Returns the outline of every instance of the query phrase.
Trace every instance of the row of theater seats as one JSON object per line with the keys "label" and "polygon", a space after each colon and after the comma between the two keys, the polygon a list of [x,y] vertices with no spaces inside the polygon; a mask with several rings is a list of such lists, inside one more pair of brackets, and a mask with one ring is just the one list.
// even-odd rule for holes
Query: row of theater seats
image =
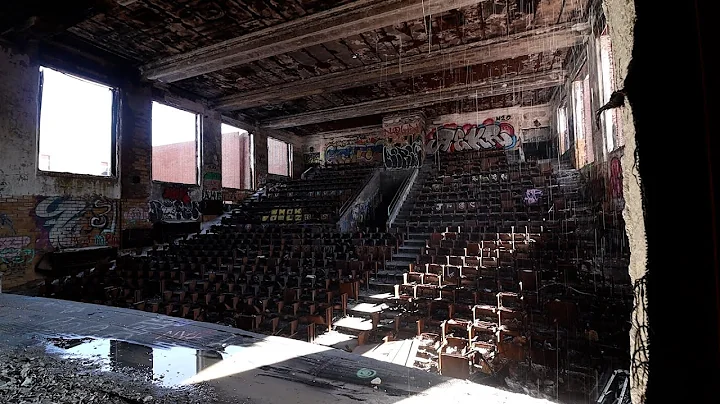
{"label": "row of theater seats", "polygon": [[397,334],[416,335],[420,341],[415,366],[455,377],[467,378],[511,373],[534,377],[557,370],[566,377],[561,391],[587,398],[589,391],[598,380],[597,368],[622,365],[627,358],[627,320],[632,298],[628,278],[603,272],[604,260],[597,257],[604,253],[597,244],[597,232],[589,210],[577,208],[585,204],[578,187],[560,186],[549,163],[509,163],[503,153],[471,153],[442,154],[439,165],[421,175],[405,203],[408,210],[397,224],[398,231],[425,235],[425,242],[400,282],[395,285],[394,299],[403,307],[403,314],[396,323]]}
{"label": "row of theater seats", "polygon": [[508,163],[506,156],[503,152],[465,152],[445,155],[436,170],[423,176],[415,186],[407,200],[403,219],[413,225],[439,227],[454,225],[490,225],[513,221],[523,222],[526,226],[528,221],[541,221],[553,202],[551,174],[551,168],[548,164],[526,163]]}
{"label": "row of theater seats", "polygon": [[395,236],[372,229],[362,232],[342,234],[329,228],[280,225],[263,225],[247,228],[240,234],[235,226],[220,225],[212,227],[212,232],[194,235],[171,244],[142,253],[120,256],[114,265],[99,265],[92,272],[86,271],[81,277],[69,277],[56,282],[48,281],[42,289],[43,295],[137,309],[197,320],[218,323],[269,334],[305,339],[314,339],[317,325],[323,329],[332,327],[333,318],[346,312],[348,298],[357,299],[361,286],[396,248],[399,241]]}
{"label": "row of theater seats", "polygon": [[373,173],[373,167],[344,165],[314,168],[304,179],[297,179],[268,184],[261,196],[247,201],[243,206],[243,215],[237,219],[243,223],[270,223],[311,224],[322,223],[326,224],[337,222],[340,207],[357,193]]}

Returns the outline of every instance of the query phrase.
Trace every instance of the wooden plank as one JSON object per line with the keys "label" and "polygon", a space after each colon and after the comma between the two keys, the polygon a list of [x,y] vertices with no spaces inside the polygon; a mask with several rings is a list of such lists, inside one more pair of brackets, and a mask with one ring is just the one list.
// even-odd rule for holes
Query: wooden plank
{"label": "wooden plank", "polygon": [[272,119],[261,122],[261,126],[268,128],[287,128],[356,117],[387,113],[423,107],[440,103],[459,100],[477,96],[482,98],[522,91],[528,91],[562,85],[564,78],[564,72],[560,70],[554,70],[549,72],[521,75],[509,79],[456,86],[428,91],[422,94],[413,94],[397,97],[375,100],[352,105],[316,111]]}
{"label": "wooden plank", "polygon": [[480,41],[471,44],[454,47],[431,53],[423,52],[417,55],[404,58],[402,63],[386,63],[382,61],[374,64],[275,86],[241,93],[216,100],[214,107],[220,110],[235,110],[282,102],[311,95],[342,90],[392,80],[401,79],[448,69],[475,65],[519,57],[535,52],[563,49],[581,43],[584,36],[571,29],[570,25],[565,25],[558,28],[547,28],[528,31],[520,34]]}
{"label": "wooden plank", "polygon": [[355,2],[277,25],[243,36],[156,61],[141,67],[141,71],[145,79],[172,82],[293,51],[313,45],[341,39],[352,35],[370,31],[395,24],[399,21],[407,21],[421,18],[429,14],[438,14],[442,12],[475,4],[482,0],[360,0]]}

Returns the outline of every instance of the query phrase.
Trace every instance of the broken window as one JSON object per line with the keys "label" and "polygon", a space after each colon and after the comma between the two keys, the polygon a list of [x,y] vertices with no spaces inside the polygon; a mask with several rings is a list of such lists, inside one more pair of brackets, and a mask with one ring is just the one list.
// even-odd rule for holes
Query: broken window
{"label": "broken window", "polygon": [[[599,53],[600,75],[601,105],[605,105],[610,99],[612,92],[616,90],[614,83],[614,66],[612,56],[612,51],[611,40],[606,26],[599,39]],[[602,125],[605,141],[606,151],[610,152],[623,145],[624,143],[619,123],[619,115],[616,109],[610,109],[603,112],[601,116]]]}
{"label": "broken window", "polygon": [[268,173],[285,176],[292,176],[292,146],[288,143],[272,138],[268,138]]}
{"label": "broken window", "polygon": [[152,180],[159,181],[186,184],[197,184],[198,169],[198,144],[197,140],[201,129],[201,122],[200,115],[156,102],[152,102]]}
{"label": "broken window", "polygon": [[252,154],[252,136],[248,131],[226,124],[222,124],[222,187],[226,188],[241,189],[252,189],[252,176],[254,161]]}
{"label": "broken window", "polygon": [[38,167],[39,171],[81,174],[99,176],[110,176],[114,174],[116,124],[116,96],[117,92],[115,88],[46,67],[40,67],[40,89]]}

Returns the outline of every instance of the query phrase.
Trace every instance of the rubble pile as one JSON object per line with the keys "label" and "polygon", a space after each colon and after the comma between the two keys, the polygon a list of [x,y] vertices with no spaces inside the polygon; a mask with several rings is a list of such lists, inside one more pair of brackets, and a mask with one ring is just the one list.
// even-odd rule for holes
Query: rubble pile
{"label": "rubble pile", "polygon": [[130,372],[101,372],[99,366],[88,360],[62,359],[47,355],[43,346],[12,350],[6,349],[0,350],[0,402],[6,404],[34,403],[43,404],[81,404],[85,403],[126,404],[166,403],[171,404],[207,404],[219,402],[211,388],[205,385],[201,385],[170,389],[158,387],[144,377],[139,377]]}

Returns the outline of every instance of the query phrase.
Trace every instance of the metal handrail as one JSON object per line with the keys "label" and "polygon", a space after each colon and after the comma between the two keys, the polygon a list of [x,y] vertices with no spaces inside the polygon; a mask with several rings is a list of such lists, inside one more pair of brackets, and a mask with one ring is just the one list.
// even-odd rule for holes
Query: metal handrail
{"label": "metal handrail", "polygon": [[366,179],[360,187],[356,189],[356,192],[352,194],[352,195],[338,210],[338,217],[342,217],[346,212],[358,196],[365,188],[375,175],[376,171],[377,170],[373,170]]}
{"label": "metal handrail", "polygon": [[388,216],[387,227],[389,228],[393,223],[399,212],[400,208],[405,200],[410,191],[414,182],[417,177],[419,172],[419,168],[415,168],[412,174],[408,176],[401,187],[401,189],[395,196],[388,207]]}

